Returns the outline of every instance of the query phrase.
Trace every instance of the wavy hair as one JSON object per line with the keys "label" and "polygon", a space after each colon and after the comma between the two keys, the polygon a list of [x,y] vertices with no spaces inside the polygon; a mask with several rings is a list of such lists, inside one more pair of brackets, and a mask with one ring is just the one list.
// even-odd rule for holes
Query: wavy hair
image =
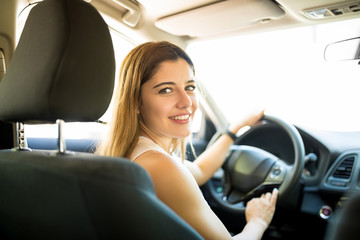
{"label": "wavy hair", "polygon": [[[161,63],[168,61],[175,61],[181,58],[187,62],[195,75],[194,65],[189,56],[179,47],[169,42],[163,41],[158,42],[148,42],[140,45],[133,49],[124,59],[121,66],[119,80],[114,96],[114,106],[112,118],[109,124],[109,131],[107,136],[97,147],[96,153],[107,156],[115,156],[129,158],[137,143],[141,131],[148,132],[152,131],[147,128],[138,112],[141,107],[141,100],[140,96],[142,83],[143,84],[152,78],[159,68]],[[172,152],[178,149],[183,160],[185,157],[185,139],[179,139],[173,138],[171,148]]]}

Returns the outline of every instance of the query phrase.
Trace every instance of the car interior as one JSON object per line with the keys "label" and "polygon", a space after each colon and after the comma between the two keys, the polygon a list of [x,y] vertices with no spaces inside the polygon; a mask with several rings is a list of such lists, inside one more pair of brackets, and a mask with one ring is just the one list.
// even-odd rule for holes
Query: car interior
{"label": "car interior", "polygon": [[[238,134],[224,164],[207,183],[200,188],[209,205],[231,233],[240,233],[246,222],[244,213],[247,201],[277,187],[280,193],[275,216],[262,239],[359,239],[360,193],[360,116],[357,106],[358,98],[358,86],[360,58],[360,1],[325,0],[315,1],[273,0],[205,0],[195,1],[173,0],[0,0],[0,239],[204,239],[193,228],[157,198],[151,178],[143,168],[125,158],[107,157],[93,154],[107,124],[115,84],[122,59],[134,46],[147,41],[170,41],[187,50],[198,64],[196,53],[205,46],[197,73],[207,93],[201,96],[198,125],[187,148],[187,159],[192,161],[216,141],[229,124],[233,112],[240,112],[242,97],[229,101],[225,95],[237,96],[256,91],[271,103],[270,95],[278,95],[284,114],[271,108],[257,125]],[[280,48],[287,42],[272,43],[270,33],[304,28],[312,34],[311,41],[327,42],[321,51],[310,49],[331,65],[339,74],[323,83],[319,76],[325,76],[325,67],[319,67],[319,75],[305,68],[306,64],[313,65],[312,55],[301,61],[285,60],[304,72],[288,74],[286,67],[276,62],[286,50]],[[266,68],[261,69],[257,64],[274,62],[280,69],[274,69],[277,75],[288,75],[288,82],[277,86],[276,77],[268,77],[267,83],[249,79],[250,85],[228,76],[222,64],[228,65],[235,71],[241,71],[231,63],[253,63],[249,58],[242,62],[239,57],[246,47],[255,58],[255,71],[249,66],[254,79],[262,72],[271,76]],[[352,130],[326,130],[305,126],[307,122],[317,121],[324,127],[335,123]],[[323,99],[321,93],[331,92],[326,83],[338,90],[346,89],[345,95],[331,95],[331,100]],[[224,47],[233,38],[236,46],[247,36],[249,45],[240,50]],[[301,121],[292,121],[287,101],[295,111],[306,110]],[[212,84],[205,72],[231,85],[228,93],[216,82]],[[295,58],[303,51],[295,41],[289,44]],[[328,24],[344,24],[324,37],[319,32],[335,28]],[[272,49],[280,57],[266,55],[261,46]],[[298,94],[304,97],[294,104],[289,96]],[[324,116],[329,112],[340,117],[333,120]],[[286,32],[282,37],[298,37],[294,32]],[[351,64],[351,68],[337,68],[335,64]],[[239,86],[250,86],[250,90],[241,91]],[[290,81],[300,75],[300,82]],[[216,90],[226,93],[217,97]],[[345,98],[348,103],[336,105]],[[71,136],[81,128],[79,136]],[[235,59],[226,57],[233,52]],[[217,67],[220,73],[212,72]],[[316,113],[310,109],[314,105]],[[209,65],[201,64],[207,60]],[[350,28],[354,33],[348,34]]]}
{"label": "car interior", "polygon": [[[101,157],[90,153],[84,154],[66,151],[66,145],[61,137],[62,121],[93,121],[99,118],[106,109],[112,94],[114,75],[114,57],[110,35],[107,26],[97,11],[90,5],[82,1],[46,1],[38,5],[30,14],[10,66],[2,83],[1,94],[2,120],[11,122],[44,121],[51,122],[58,118],[59,135],[58,149],[54,151],[36,151],[23,147],[20,129],[18,149],[1,152],[2,165],[1,169],[3,197],[1,207],[2,216],[1,239],[116,239],[128,236],[138,239],[152,238],[167,239],[174,235],[179,239],[201,239],[198,234],[156,198],[151,181],[145,171],[127,160]],[[154,217],[159,224],[149,225]],[[53,15],[52,20],[48,19],[48,14]],[[82,62],[82,67],[74,63]],[[17,90],[19,95],[11,94]],[[87,17],[78,18],[79,14]],[[34,56],[38,61],[33,61]]]}

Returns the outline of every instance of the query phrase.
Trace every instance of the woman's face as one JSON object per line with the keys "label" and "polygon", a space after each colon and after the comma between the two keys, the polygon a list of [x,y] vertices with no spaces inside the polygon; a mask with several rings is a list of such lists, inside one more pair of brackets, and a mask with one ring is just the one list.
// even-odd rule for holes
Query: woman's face
{"label": "woman's face", "polygon": [[175,61],[166,61],[161,64],[158,70],[152,78],[142,85],[141,92],[141,96],[142,104],[140,112],[145,124],[157,137],[176,138],[183,138],[189,136],[191,133],[191,125],[195,112],[198,107],[198,101],[195,92],[195,83],[193,73],[188,63],[183,58]]}

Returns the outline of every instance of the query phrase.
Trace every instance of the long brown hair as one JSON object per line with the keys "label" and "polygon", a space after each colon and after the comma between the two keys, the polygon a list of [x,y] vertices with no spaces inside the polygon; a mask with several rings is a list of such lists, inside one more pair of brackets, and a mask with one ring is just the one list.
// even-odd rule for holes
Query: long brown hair
{"label": "long brown hair", "polygon": [[[140,135],[140,130],[147,132],[150,131],[144,123],[139,113],[141,105],[140,94],[142,84],[152,78],[159,68],[160,64],[166,61],[175,61],[180,58],[184,59],[188,63],[195,75],[194,66],[188,55],[179,47],[171,43],[164,41],[158,42],[148,42],[140,45],[133,49],[124,59],[121,66],[119,80],[116,91],[114,95],[114,111],[109,126],[109,131],[107,137],[98,145],[96,153],[107,156],[117,156],[129,158],[134,149]],[[179,148],[183,160],[185,156],[185,139],[173,139],[171,149],[174,151]]]}

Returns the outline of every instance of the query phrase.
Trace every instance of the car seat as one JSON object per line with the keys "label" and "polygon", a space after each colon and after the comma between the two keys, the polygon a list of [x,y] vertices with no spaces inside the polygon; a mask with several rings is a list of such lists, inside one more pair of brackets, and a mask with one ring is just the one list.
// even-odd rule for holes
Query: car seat
{"label": "car seat", "polygon": [[328,225],[325,240],[360,240],[360,228],[359,224],[360,218],[360,193],[354,193],[349,195],[343,203],[341,207],[338,208],[334,216],[331,220]]}
{"label": "car seat", "polygon": [[[108,27],[96,9],[90,4],[82,0],[44,0],[31,10],[12,60],[0,85],[0,121],[18,124],[17,147],[0,151],[0,239],[88,239],[202,239],[198,233],[156,197],[150,177],[142,167],[126,159],[100,156],[89,153],[79,153],[67,151],[61,132],[63,121],[95,121],[106,111],[112,95],[115,71],[115,63],[112,42]],[[27,149],[24,143],[23,123],[52,123],[57,121],[59,126],[58,151],[44,151]]]}

